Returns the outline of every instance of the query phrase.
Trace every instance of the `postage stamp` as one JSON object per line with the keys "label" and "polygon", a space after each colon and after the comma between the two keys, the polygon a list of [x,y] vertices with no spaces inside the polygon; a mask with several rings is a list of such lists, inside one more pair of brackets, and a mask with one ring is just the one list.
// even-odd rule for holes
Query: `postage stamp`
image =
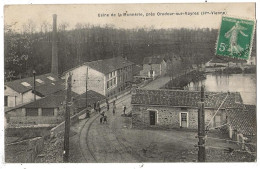
{"label": "postage stamp", "polygon": [[233,58],[244,59],[248,60],[250,57],[252,46],[252,42],[254,37],[254,33],[255,21],[229,17],[222,17],[222,20],[218,38],[217,43],[216,51],[216,55],[232,57]]}

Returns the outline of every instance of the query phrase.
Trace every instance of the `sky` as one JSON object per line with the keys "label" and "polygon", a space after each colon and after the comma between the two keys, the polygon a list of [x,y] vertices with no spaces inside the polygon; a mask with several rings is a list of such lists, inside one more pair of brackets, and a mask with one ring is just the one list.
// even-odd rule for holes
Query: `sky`
{"label": "sky", "polygon": [[[222,14],[212,15],[211,12],[223,12],[225,16],[232,16],[240,18],[244,18],[255,19],[255,3],[199,3],[195,4],[127,4],[91,5],[13,5],[5,6],[4,11],[4,24],[9,25],[13,23],[17,23],[12,27],[17,31],[22,31],[22,25],[29,20],[31,20],[37,25],[38,29],[43,22],[52,23],[52,14],[58,14],[58,25],[64,22],[69,23],[69,29],[74,28],[77,23],[81,23],[85,24],[88,23],[92,25],[113,25],[117,28],[123,28],[127,29],[145,27],[149,28],[152,27],[156,29],[165,28],[219,28]],[[125,17],[123,16],[119,17],[118,13],[122,14],[127,11],[129,13],[142,13],[142,16],[131,16]],[[175,13],[170,16],[158,16],[158,12],[163,13]],[[177,12],[182,13],[189,12],[193,15],[182,14],[177,16]],[[109,14],[109,17],[106,16],[102,17],[98,17],[99,14]],[[147,16],[145,15],[153,12],[154,16]],[[204,15],[200,12],[209,12],[208,14]],[[111,15],[112,13],[116,15],[113,18]]]}

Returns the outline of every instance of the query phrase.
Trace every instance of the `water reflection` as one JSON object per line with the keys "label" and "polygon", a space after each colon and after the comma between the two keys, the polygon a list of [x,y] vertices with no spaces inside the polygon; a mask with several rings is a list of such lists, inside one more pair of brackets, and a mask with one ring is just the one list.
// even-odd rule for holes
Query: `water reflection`
{"label": "water reflection", "polygon": [[254,74],[237,74],[225,75],[207,74],[205,80],[199,82],[193,83],[193,82],[188,85],[185,89],[188,90],[200,90],[201,83],[205,85],[205,91],[224,92],[228,92],[226,91],[235,92],[240,92],[242,98],[244,103],[247,104],[251,104],[256,105],[256,75]]}

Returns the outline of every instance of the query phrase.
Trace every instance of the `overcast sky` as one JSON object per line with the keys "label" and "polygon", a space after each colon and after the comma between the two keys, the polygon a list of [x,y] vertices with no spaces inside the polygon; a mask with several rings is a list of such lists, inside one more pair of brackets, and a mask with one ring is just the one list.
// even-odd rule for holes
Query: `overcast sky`
{"label": "overcast sky", "polygon": [[[58,23],[66,22],[70,24],[70,29],[75,27],[76,23],[87,23],[95,25],[102,25],[109,24],[119,28],[153,27],[157,29],[162,28],[179,28],[183,27],[190,28],[220,28],[221,15],[201,15],[201,11],[209,12],[213,11],[218,12],[226,12],[227,15],[231,16],[255,19],[255,3],[204,3],[202,4],[146,4],[110,5],[21,5],[5,6],[4,13],[5,24],[17,23],[14,28],[17,30],[21,30],[23,24],[29,20],[33,20],[39,28],[42,22],[46,21],[52,24],[52,14],[58,14]],[[185,15],[179,16],[174,15],[170,16],[157,16],[157,12],[163,13],[167,12],[171,13],[182,12],[199,12],[199,16],[194,15],[190,16]],[[117,13],[122,13],[127,11],[129,13],[143,13],[144,17],[140,16],[118,17]],[[115,13],[116,17],[98,17],[98,14],[104,14],[102,13],[108,14]],[[155,13],[155,16],[146,17],[145,14],[151,12]]]}

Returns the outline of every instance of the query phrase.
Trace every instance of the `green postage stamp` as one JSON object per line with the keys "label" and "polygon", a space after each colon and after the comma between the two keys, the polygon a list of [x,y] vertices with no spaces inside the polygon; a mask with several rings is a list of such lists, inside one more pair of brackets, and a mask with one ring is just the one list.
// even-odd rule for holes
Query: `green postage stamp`
{"label": "green postage stamp", "polygon": [[255,21],[229,17],[222,17],[222,20],[218,38],[216,49],[216,55],[222,56],[226,56],[234,58],[242,59],[246,59],[246,60],[250,58],[251,51],[254,35]]}

